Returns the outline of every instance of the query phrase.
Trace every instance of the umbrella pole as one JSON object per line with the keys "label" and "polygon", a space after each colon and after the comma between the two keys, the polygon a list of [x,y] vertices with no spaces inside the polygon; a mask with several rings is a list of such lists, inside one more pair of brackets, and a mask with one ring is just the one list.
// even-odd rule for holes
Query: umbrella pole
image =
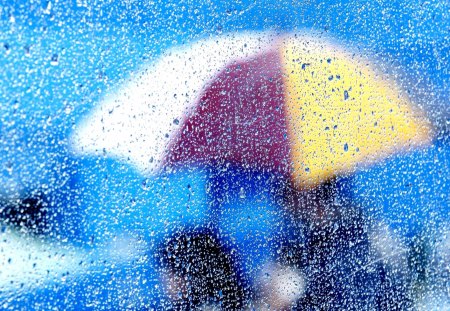
{"label": "umbrella pole", "polygon": [[226,199],[226,191],[228,190],[223,187],[227,185],[225,173],[227,168],[223,165],[216,165],[208,167],[208,180],[207,203],[209,206],[209,211],[205,221],[205,225],[207,228],[216,232],[219,230],[219,223],[221,218],[222,210],[222,206]]}

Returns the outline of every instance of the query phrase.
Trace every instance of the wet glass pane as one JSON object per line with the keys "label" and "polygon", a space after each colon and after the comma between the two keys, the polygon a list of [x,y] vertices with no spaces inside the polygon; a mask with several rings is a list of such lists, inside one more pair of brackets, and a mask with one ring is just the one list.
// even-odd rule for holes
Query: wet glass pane
{"label": "wet glass pane", "polygon": [[91,0],[53,1],[3,1],[0,11],[0,310],[427,310],[450,309],[449,109],[450,3],[444,0],[420,1],[179,1]]}

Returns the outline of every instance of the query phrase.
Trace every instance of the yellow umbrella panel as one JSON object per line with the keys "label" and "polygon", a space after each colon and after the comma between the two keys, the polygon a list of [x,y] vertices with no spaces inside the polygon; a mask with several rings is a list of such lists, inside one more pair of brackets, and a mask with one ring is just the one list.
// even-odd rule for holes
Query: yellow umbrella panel
{"label": "yellow umbrella panel", "polygon": [[286,38],[280,47],[285,89],[285,106],[287,118],[287,126],[291,144],[291,159],[293,166],[292,178],[299,188],[310,188],[327,179],[339,174],[352,172],[356,167],[379,161],[393,152],[428,143],[431,136],[430,125],[392,81],[378,73],[370,64],[359,58],[324,40],[305,37]]}

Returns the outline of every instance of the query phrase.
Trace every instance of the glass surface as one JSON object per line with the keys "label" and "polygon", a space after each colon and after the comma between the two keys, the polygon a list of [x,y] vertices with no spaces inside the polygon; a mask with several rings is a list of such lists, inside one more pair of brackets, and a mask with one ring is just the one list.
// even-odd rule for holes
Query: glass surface
{"label": "glass surface", "polygon": [[190,1],[79,0],[73,1],[3,1],[0,7],[0,310],[377,310],[446,310],[450,308],[449,108],[450,4],[447,0],[417,1]]}

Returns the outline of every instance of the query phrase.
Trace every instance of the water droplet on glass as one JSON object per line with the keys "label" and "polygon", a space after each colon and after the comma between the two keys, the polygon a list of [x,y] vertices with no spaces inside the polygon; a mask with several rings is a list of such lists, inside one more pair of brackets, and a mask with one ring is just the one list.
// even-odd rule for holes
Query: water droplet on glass
{"label": "water droplet on glass", "polygon": [[178,125],[179,125],[180,121],[178,119],[174,119],[173,122],[173,124]]}
{"label": "water droplet on glass", "polygon": [[348,143],[345,143],[344,146],[344,151],[347,152],[348,150]]}
{"label": "water droplet on glass", "polygon": [[149,190],[150,187],[149,186],[148,180],[146,179],[142,181],[141,185],[142,189],[146,191]]}
{"label": "water droplet on glass", "polygon": [[344,93],[344,100],[348,100],[349,96],[349,94],[347,90],[345,90]]}
{"label": "water droplet on glass", "polygon": [[59,62],[58,60],[58,56],[57,54],[53,54],[51,58],[50,64],[54,66],[57,66]]}
{"label": "water droplet on glass", "polygon": [[245,191],[243,187],[241,187],[239,192],[239,196],[241,199],[245,199],[246,197]]}
{"label": "water droplet on glass", "polygon": [[71,105],[66,105],[65,109],[64,110],[66,114],[70,114],[73,110],[73,106]]}

